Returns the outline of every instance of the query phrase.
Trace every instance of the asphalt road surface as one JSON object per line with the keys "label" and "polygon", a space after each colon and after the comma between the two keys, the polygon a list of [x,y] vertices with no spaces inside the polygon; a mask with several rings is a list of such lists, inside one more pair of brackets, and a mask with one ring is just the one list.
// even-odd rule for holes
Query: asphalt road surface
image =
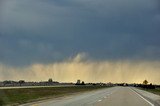
{"label": "asphalt road surface", "polygon": [[87,92],[89,93],[84,93],[76,95],[75,95],[68,97],[60,98],[56,100],[52,100],[44,101],[40,103],[36,103],[31,105],[32,106],[154,106],[151,102],[144,98],[133,90],[131,89],[133,88],[125,87],[113,87],[111,88],[107,88],[102,90]]}

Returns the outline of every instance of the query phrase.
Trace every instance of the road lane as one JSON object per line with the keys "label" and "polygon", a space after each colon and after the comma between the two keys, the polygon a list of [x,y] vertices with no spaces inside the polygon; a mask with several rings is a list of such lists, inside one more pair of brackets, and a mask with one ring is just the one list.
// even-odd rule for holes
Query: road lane
{"label": "road lane", "polygon": [[127,87],[122,87],[124,88],[121,88],[113,94],[109,96],[108,97],[107,99],[103,99],[101,102],[96,102],[98,103],[93,104],[93,106],[154,106],[152,105],[151,104],[147,102],[138,95],[133,91]]}
{"label": "road lane", "polygon": [[[94,91],[77,95],[72,96],[59,99],[55,100],[46,101],[41,103],[36,103],[29,106],[152,106],[152,105],[147,102],[131,89],[132,88],[126,87],[113,87],[111,88],[107,88],[102,90]],[[29,105],[22,105],[24,106],[28,106]]]}

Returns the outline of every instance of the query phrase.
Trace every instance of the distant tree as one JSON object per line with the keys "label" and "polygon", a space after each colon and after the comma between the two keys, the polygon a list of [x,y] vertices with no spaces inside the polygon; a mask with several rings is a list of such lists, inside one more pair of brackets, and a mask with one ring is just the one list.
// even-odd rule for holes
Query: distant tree
{"label": "distant tree", "polygon": [[96,86],[96,83],[91,84],[94,86]]}
{"label": "distant tree", "polygon": [[25,84],[25,81],[23,80],[19,80],[20,87],[24,82]]}
{"label": "distant tree", "polygon": [[6,81],[8,80],[4,81],[3,82],[4,85],[9,84],[11,84],[11,81]]}
{"label": "distant tree", "polygon": [[147,79],[146,81],[145,79],[143,82],[144,85],[147,85],[148,83]]}
{"label": "distant tree", "polygon": [[85,85],[84,81],[82,81],[81,85]]}
{"label": "distant tree", "polygon": [[78,79],[75,85],[81,85],[81,81],[82,80]]}
{"label": "distant tree", "polygon": [[49,78],[48,81],[49,83],[53,82],[52,78]]}

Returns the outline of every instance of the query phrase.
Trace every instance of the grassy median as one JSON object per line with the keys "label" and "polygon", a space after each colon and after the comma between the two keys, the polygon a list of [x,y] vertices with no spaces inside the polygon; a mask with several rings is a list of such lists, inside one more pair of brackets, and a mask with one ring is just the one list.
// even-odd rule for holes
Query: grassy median
{"label": "grassy median", "polygon": [[98,89],[102,88],[106,88],[103,86],[71,86],[69,87],[49,87],[33,88],[25,88],[9,89],[0,89],[0,106],[7,105],[16,105],[25,103],[34,101],[47,99],[49,98],[53,98],[69,95],[77,93],[89,91]]}

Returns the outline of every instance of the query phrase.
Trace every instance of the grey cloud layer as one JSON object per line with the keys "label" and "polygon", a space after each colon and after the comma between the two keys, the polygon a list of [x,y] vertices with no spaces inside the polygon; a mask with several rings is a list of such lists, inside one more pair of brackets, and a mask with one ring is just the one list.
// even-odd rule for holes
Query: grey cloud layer
{"label": "grey cloud layer", "polygon": [[155,0],[114,0],[46,0],[48,1],[38,0],[33,1],[31,0],[21,0],[23,1],[15,0],[0,0],[0,62],[4,64],[8,64],[13,65],[20,64],[22,65],[36,63],[49,63],[55,61],[63,60],[69,56],[72,56],[80,52],[85,52],[89,54],[92,58],[101,60],[104,59],[109,59],[113,60],[122,59],[136,59],[159,60],[160,54],[160,42],[159,44],[160,37],[160,33],[159,29],[160,25],[160,14],[159,1]]}

